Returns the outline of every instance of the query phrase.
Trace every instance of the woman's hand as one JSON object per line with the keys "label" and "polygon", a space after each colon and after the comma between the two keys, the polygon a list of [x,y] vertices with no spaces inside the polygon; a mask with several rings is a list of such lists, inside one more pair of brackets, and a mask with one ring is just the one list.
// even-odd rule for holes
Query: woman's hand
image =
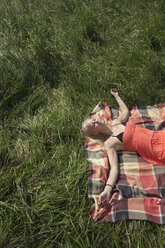
{"label": "woman's hand", "polygon": [[111,94],[115,97],[119,96],[118,95],[118,91],[115,89],[111,89]]}
{"label": "woman's hand", "polygon": [[107,187],[105,187],[104,191],[99,195],[98,204],[99,206],[103,207],[108,205],[110,199],[111,193],[111,188]]}

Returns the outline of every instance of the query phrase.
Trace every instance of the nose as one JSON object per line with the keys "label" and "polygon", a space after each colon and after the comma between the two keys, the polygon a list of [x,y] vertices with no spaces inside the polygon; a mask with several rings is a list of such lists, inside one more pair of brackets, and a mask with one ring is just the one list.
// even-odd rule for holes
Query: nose
{"label": "nose", "polygon": [[99,118],[97,118],[96,121],[100,123],[103,123],[103,120]]}
{"label": "nose", "polygon": [[93,121],[94,123],[98,123],[101,122],[97,119],[94,119]]}
{"label": "nose", "polygon": [[94,119],[93,122],[95,124],[102,125],[103,123],[103,121],[99,119]]}

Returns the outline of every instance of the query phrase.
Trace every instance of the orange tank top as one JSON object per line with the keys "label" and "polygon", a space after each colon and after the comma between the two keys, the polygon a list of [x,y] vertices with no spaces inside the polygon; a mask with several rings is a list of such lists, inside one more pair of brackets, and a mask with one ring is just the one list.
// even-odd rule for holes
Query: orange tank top
{"label": "orange tank top", "polygon": [[152,139],[155,132],[157,133],[156,131],[152,131],[148,129],[141,127],[139,127],[133,124],[128,122],[125,129],[123,137],[123,140],[124,150],[133,151],[137,152],[142,158],[152,164],[161,165],[165,165],[165,163],[162,163],[155,155],[153,144],[153,140]]}

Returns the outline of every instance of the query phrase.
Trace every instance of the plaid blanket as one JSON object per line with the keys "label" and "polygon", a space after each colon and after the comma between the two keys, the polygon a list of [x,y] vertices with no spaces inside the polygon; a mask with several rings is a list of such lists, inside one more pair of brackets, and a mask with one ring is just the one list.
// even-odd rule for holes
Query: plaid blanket
{"label": "plaid blanket", "polygon": [[[94,199],[95,203],[91,208],[90,213],[92,220],[96,223],[100,221],[105,221],[114,222],[126,219],[129,220],[146,220],[161,224],[165,224],[165,167],[151,164],[142,159],[138,154],[134,152],[122,151],[118,152],[119,168],[119,174],[117,182],[112,192],[112,195],[108,206],[104,208],[99,209],[97,203],[98,196],[104,189],[110,170],[107,156],[104,152],[99,144],[90,141],[86,141],[85,146],[85,155],[89,164],[90,170],[88,184],[88,197]],[[139,107],[135,106],[130,108],[130,116],[129,121],[139,126],[142,126],[151,130],[161,130],[165,128],[165,103],[152,106],[143,106]],[[100,102],[94,110],[92,114],[98,113],[105,119],[110,120],[118,116],[118,108],[110,105],[106,103]]]}

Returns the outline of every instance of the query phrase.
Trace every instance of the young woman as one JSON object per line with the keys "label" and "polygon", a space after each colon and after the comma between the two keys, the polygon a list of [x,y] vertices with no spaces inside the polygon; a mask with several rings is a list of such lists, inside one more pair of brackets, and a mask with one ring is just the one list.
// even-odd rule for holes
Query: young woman
{"label": "young woman", "polygon": [[90,139],[94,139],[100,143],[104,148],[107,154],[111,168],[111,172],[107,181],[104,191],[100,194],[98,204],[101,206],[105,206],[109,201],[111,194],[111,192],[116,182],[118,175],[118,162],[117,151],[121,150],[134,151],[138,152],[145,160],[151,163],[156,165],[165,166],[165,130],[161,131],[152,131],[142,127],[135,126],[133,123],[127,122],[129,115],[129,111],[127,107],[120,97],[116,89],[111,89],[111,93],[115,98],[119,106],[120,110],[118,118],[114,119],[111,123],[105,122],[99,115],[93,118],[89,118],[83,122],[82,126],[82,130],[86,137]]}

